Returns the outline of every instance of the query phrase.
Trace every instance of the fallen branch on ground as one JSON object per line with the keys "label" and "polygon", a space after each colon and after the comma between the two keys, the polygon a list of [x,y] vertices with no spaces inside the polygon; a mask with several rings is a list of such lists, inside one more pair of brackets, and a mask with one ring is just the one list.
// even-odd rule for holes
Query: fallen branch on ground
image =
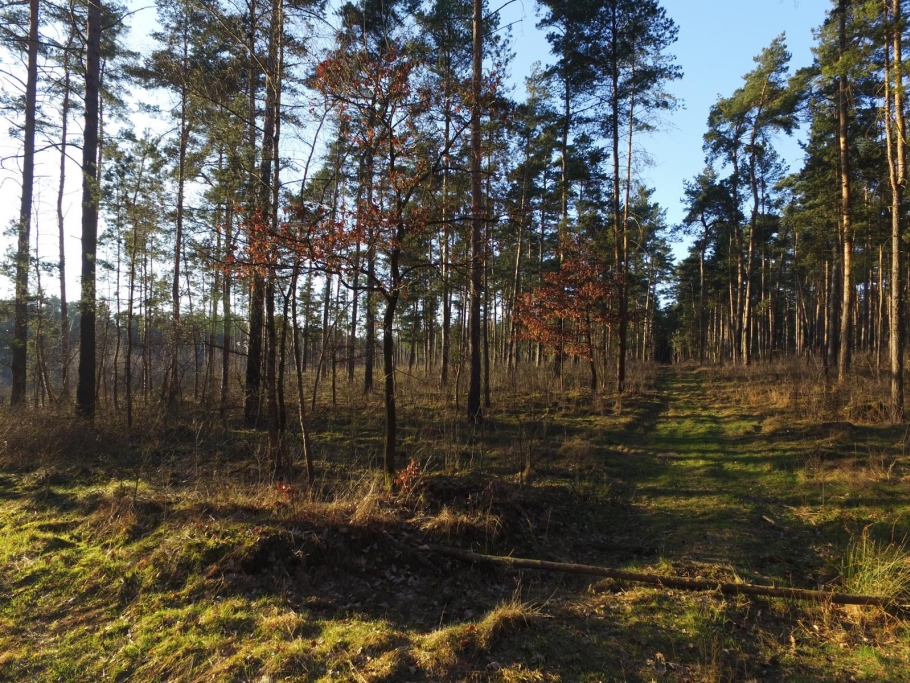
{"label": "fallen branch on ground", "polygon": [[854,595],[826,591],[790,588],[779,588],[741,583],[731,583],[708,580],[666,576],[612,569],[597,566],[547,561],[504,556],[485,555],[446,546],[422,545],[419,549],[466,561],[501,565],[514,568],[598,576],[614,579],[693,591],[718,591],[724,594],[735,594],[753,595],[823,603],[887,607],[893,605],[893,600],[882,596]]}

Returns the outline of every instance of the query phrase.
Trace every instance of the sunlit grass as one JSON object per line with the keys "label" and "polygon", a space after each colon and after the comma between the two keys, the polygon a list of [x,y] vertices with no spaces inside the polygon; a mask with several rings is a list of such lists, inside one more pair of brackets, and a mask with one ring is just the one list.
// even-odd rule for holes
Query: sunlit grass
{"label": "sunlit grass", "polygon": [[881,596],[895,603],[907,603],[910,599],[910,554],[905,543],[881,542],[873,538],[867,526],[858,536],[851,541],[841,567],[844,586],[850,593]]}
{"label": "sunlit grass", "polygon": [[[839,608],[688,593],[538,573],[506,573],[437,558],[416,546],[443,543],[489,552],[769,585],[842,586],[854,592],[892,594],[903,604],[907,588],[881,578],[907,561],[904,548],[862,528],[903,529],[910,521],[907,466],[898,432],[887,425],[854,425],[841,415],[817,424],[801,402],[813,391],[798,374],[680,368],[641,371],[636,390],[617,411],[609,396],[592,397],[582,380],[554,392],[551,368],[539,368],[526,378],[493,375],[500,395],[487,423],[475,432],[464,426],[454,400],[431,382],[416,381],[402,393],[402,465],[413,456],[426,474],[426,483],[402,496],[376,470],[381,412],[359,391],[342,387],[334,412],[324,395],[312,417],[319,481],[310,489],[302,476],[279,489],[263,463],[258,431],[195,426],[190,444],[147,428],[120,458],[69,462],[53,455],[3,462],[0,519],[0,678],[12,680],[335,681],[640,681],[813,680],[884,680],[910,663],[905,629],[888,613],[866,611],[861,618]],[[13,441],[35,449],[40,442],[38,425],[21,424]],[[97,435],[82,434],[87,450]]]}

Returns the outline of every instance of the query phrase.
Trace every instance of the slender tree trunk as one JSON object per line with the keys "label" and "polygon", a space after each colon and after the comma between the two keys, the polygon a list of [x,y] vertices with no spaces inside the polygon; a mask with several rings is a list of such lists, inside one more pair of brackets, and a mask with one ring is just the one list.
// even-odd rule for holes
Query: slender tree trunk
{"label": "slender tree trunk", "polygon": [[132,232],[129,258],[130,262],[128,292],[126,335],[126,343],[124,365],[124,385],[126,402],[127,424],[128,429],[132,428],[133,420],[132,361],[133,339],[134,309],[136,274],[136,262],[138,247],[138,238],[137,229],[134,225]]}
{"label": "slender tree trunk", "polygon": [[96,301],[95,277],[96,263],[98,216],[97,166],[98,148],[101,11],[100,0],[88,0],[85,87],[82,177],[82,268],[80,314],[80,355],[77,391],[77,409],[80,414],[90,418],[94,416],[96,400],[95,379],[96,357],[96,335],[95,331]]}
{"label": "slender tree trunk", "polygon": [[[232,279],[226,274],[222,280],[222,306],[223,328],[220,398],[219,408],[222,420],[226,420],[226,415],[229,387],[230,356],[232,343],[231,299]],[[232,254],[233,222],[234,211],[231,206],[227,207],[226,214],[224,244],[224,255]]]}
{"label": "slender tree trunk", "polygon": [[[283,0],[273,0],[270,22],[268,57],[266,72],[266,99],[261,166],[260,206],[263,220],[267,222],[269,235],[277,234],[277,198],[280,179],[278,173],[278,147],[280,124],[280,88],[283,29]],[[285,468],[282,440],[282,423],[280,413],[277,362],[278,356],[278,344],[275,314],[276,272],[274,265],[269,262],[265,285],[266,378],[267,400],[268,444],[269,456],[277,472]]]}
{"label": "slender tree trunk", "polygon": [[60,400],[66,400],[69,396],[69,373],[70,337],[68,307],[66,289],[66,268],[63,202],[65,189],[68,129],[68,121],[70,106],[70,50],[73,44],[73,33],[71,29],[63,57],[63,65],[64,75],[61,120],[60,174],[57,197],[57,212],[59,259],[60,303],[61,383]]}
{"label": "slender tree trunk", "polygon": [[323,380],[325,376],[325,367],[322,361],[325,358],[330,346],[330,336],[335,333],[329,324],[333,286],[334,282],[331,274],[326,272],[323,296],[322,327],[322,335],[320,355],[320,364],[317,372]]}
{"label": "slender tree trunk", "polygon": [[391,476],[395,474],[395,455],[397,435],[397,418],[394,361],[394,320],[399,294],[398,288],[394,288],[386,302],[386,307],[383,318],[383,352],[384,398],[386,414],[384,460],[384,467],[387,474]]}
{"label": "slender tree trunk", "polygon": [[[212,286],[210,291],[211,303],[208,325],[208,338],[206,343],[205,356],[206,362],[202,398],[203,405],[211,405],[213,398],[215,372],[219,309],[220,297],[222,293],[221,272],[218,262],[224,252],[222,244],[223,238],[221,227],[224,221],[223,209],[222,205],[218,204],[215,211],[216,241],[213,253]],[[219,153],[219,171],[223,171],[223,155]]]}
{"label": "slender tree trunk", "polygon": [[262,383],[263,338],[265,319],[265,282],[263,276],[257,273],[252,278],[250,293],[250,312],[249,335],[245,381],[245,392],[244,415],[246,423],[252,424],[256,422],[260,414]]}
{"label": "slender tree trunk", "polygon": [[[483,253],[483,283],[482,287],[483,303],[482,327],[483,333],[483,408],[488,410],[491,406],[490,371],[490,331],[495,330],[495,316],[492,330],[490,324],[490,311],[491,305],[490,298],[489,275],[492,264],[490,231],[484,228]],[[486,215],[492,217],[494,209],[492,202],[492,152],[494,145],[494,137],[491,129],[487,159],[486,191],[485,195],[489,204]]]}
{"label": "slender tree trunk", "polygon": [[14,337],[12,347],[11,370],[12,374],[11,405],[20,405],[26,402],[28,329],[28,284],[30,255],[29,251],[34,175],[38,66],[37,62],[39,42],[38,30],[39,14],[39,0],[29,0],[29,26],[23,158],[22,188],[18,229],[18,240],[16,260]]}
{"label": "slender tree trunk", "polygon": [[760,103],[754,115],[754,120],[748,148],[749,152],[748,171],[753,201],[750,219],[749,236],[745,267],[745,293],[742,304],[741,357],[744,366],[751,363],[754,336],[753,332],[754,324],[753,314],[754,306],[754,296],[753,289],[756,236],[758,229],[758,220],[761,210],[760,186],[757,167],[758,163],[758,138],[760,121],[766,100],[765,96],[767,87],[767,81],[763,86]]}
{"label": "slender tree trunk", "polygon": [[448,208],[449,182],[449,177],[451,161],[449,152],[451,120],[448,108],[448,93],[446,93],[445,132],[445,147],[443,183],[442,192],[442,213],[443,231],[441,275],[442,279],[442,302],[443,310],[442,315],[441,384],[444,388],[448,386],[451,349],[451,318],[452,296],[450,278],[450,234],[448,222],[449,216]]}
{"label": "slender tree trunk", "polygon": [[[635,99],[634,85],[629,95],[628,128],[626,147],[627,157],[626,161],[625,190],[622,224],[621,257],[621,281],[619,334],[620,338],[619,349],[620,360],[618,364],[617,388],[620,393],[624,390],[626,357],[628,344],[628,300],[629,222],[631,203],[631,176],[632,172]],[[616,133],[613,140],[618,144],[618,132],[619,120],[613,122]],[[634,50],[633,61],[631,65],[631,79],[634,84],[635,77]],[[618,87],[618,82],[614,79],[614,87]],[[646,312],[645,325],[647,325],[647,305]],[[615,111],[618,115],[618,103]],[[647,291],[650,296],[650,284]],[[619,179],[616,175],[614,182]]]}
{"label": "slender tree trunk", "polygon": [[[281,104],[284,55],[284,27],[285,23],[284,0],[273,0],[270,41],[269,70],[273,123],[270,161],[272,168],[270,190],[270,226],[272,235],[277,235],[279,230],[279,209],[281,184],[280,171]],[[277,421],[279,456],[277,466],[285,468],[288,464],[285,457],[284,442],[287,420],[284,393],[284,362],[286,353],[287,299],[285,299],[284,320],[280,348],[275,350],[279,362],[272,387],[277,413],[273,418]],[[276,286],[273,282],[272,293],[272,306],[274,311],[274,299]],[[275,333],[273,319],[272,337],[274,341]],[[277,281],[277,274],[273,271],[273,281]]]}
{"label": "slender tree trunk", "polygon": [[[261,169],[258,175],[252,170],[256,167],[257,109],[256,103],[257,85],[261,71],[256,51],[256,42],[258,30],[256,14],[257,10],[256,0],[251,0],[249,4],[249,17],[247,78],[248,118],[247,132],[248,164],[250,178],[247,188],[245,217],[249,224],[263,217],[257,215],[257,208],[261,208],[261,197],[263,185],[267,187],[267,179],[262,178],[263,173],[270,174],[270,160],[264,149]],[[249,334],[244,393],[244,420],[253,425],[258,419],[261,409],[264,322],[265,316],[265,281],[257,267],[251,279],[249,295]],[[264,141],[271,140],[271,129],[262,136]]]}
{"label": "slender tree trunk", "polygon": [[470,339],[470,374],[467,401],[468,420],[475,423],[482,421],[481,390],[481,310],[483,267],[483,204],[481,171],[482,153],[481,120],[480,116],[482,69],[482,0],[473,0],[473,92],[471,112],[471,159],[472,215],[470,244],[471,248],[471,263],[470,268],[471,278],[469,331]]}
{"label": "slender tree trunk", "polygon": [[877,377],[880,372],[882,360],[882,352],[884,344],[884,308],[885,302],[884,289],[882,280],[885,274],[884,263],[883,259],[884,253],[884,245],[879,243],[878,262],[878,273],[876,293],[877,293],[876,309],[875,340],[876,372]]}
{"label": "slender tree trunk", "polygon": [[[890,313],[889,317],[890,333],[891,405],[892,419],[896,422],[904,419],[903,321],[904,313],[904,293],[902,271],[902,205],[906,181],[905,158],[905,138],[906,132],[903,90],[901,14],[900,0],[891,0],[892,24],[891,37],[893,53],[888,61],[889,45],[885,46],[886,64],[885,85],[885,102],[887,147],[892,195],[891,217],[892,221],[891,244],[892,248]],[[893,110],[891,101],[893,93]]]}
{"label": "slender tree trunk", "polygon": [[298,417],[301,434],[302,449],[307,472],[308,481],[311,487],[315,481],[315,474],[305,409],[305,395],[303,374],[304,368],[302,361],[302,357],[297,315],[297,291],[296,287],[300,265],[298,261],[292,279],[292,285],[290,289],[292,300],[291,311],[293,326],[293,343],[298,405]]}
{"label": "slender tree trunk", "polygon": [[296,273],[299,269],[299,265],[295,263],[292,279],[287,292],[283,294],[283,304],[281,330],[278,352],[277,375],[277,394],[279,431],[283,439],[287,429],[287,413],[285,393],[285,375],[287,362],[288,336],[291,319],[289,307],[292,297],[292,289],[296,287]]}
{"label": "slender tree trunk", "polygon": [[[386,307],[383,318],[383,354],[384,398],[386,413],[384,460],[384,469],[389,476],[394,475],[396,466],[397,416],[394,354],[394,321],[402,284],[400,268],[401,245],[405,234],[400,199],[396,197],[398,212],[398,222],[395,238],[389,251],[388,265],[389,269],[389,290],[386,296]],[[390,170],[395,171],[394,147],[390,153]]]}
{"label": "slender tree trunk", "polygon": [[[568,55],[563,55],[563,119],[561,128],[560,193],[560,220],[557,232],[557,243],[558,265],[561,271],[564,261],[564,248],[565,232],[568,228],[569,213],[569,134],[571,123],[571,94]],[[560,316],[557,321],[557,339],[555,351],[554,368],[555,373],[559,380],[560,391],[563,384],[562,372],[565,353],[564,349],[565,331],[565,318]]]}
{"label": "slender tree trunk", "polygon": [[376,268],[376,258],[375,239],[370,230],[369,239],[370,243],[367,252],[367,283],[365,300],[366,304],[365,319],[366,326],[365,343],[365,360],[364,393],[370,393],[373,389],[374,381],[373,374],[375,359],[375,347],[376,301],[375,290]]}
{"label": "slender tree trunk", "polygon": [[743,237],[743,229],[740,219],[740,202],[739,185],[740,171],[738,150],[734,149],[732,158],[731,193],[732,197],[734,230],[731,242],[736,254],[735,263],[735,286],[731,281],[731,293],[736,295],[731,300],[730,336],[728,340],[732,360],[735,364],[742,361],[742,351],[744,292],[745,269]]}
{"label": "slender tree trunk", "polygon": [[523,239],[527,207],[527,191],[529,171],[528,167],[529,157],[530,135],[525,140],[525,166],[523,178],[521,199],[516,241],[516,253],[513,272],[512,285],[512,295],[509,303],[507,341],[508,346],[507,355],[507,363],[509,368],[513,368],[513,347],[515,364],[517,367],[520,344],[515,341],[516,331],[514,317],[517,304],[521,289],[521,262]]}
{"label": "slender tree trunk", "polygon": [[281,446],[277,394],[277,346],[275,312],[275,272],[269,272],[265,286],[266,329],[267,339],[266,363],[267,405],[268,433],[268,451],[270,460],[275,470],[280,471],[284,466]]}
{"label": "slender tree trunk", "polygon": [[[837,135],[840,158],[839,170],[841,193],[841,216],[843,251],[842,293],[843,297],[840,330],[838,365],[838,384],[844,384],[851,365],[853,306],[854,290],[852,281],[853,233],[851,197],[851,174],[849,152],[848,123],[848,90],[849,86],[846,74],[841,74],[838,79],[838,126]],[[839,48],[842,59],[846,51],[846,0],[840,0],[839,15]]]}
{"label": "slender tree trunk", "polygon": [[188,90],[185,81],[185,74],[188,64],[188,20],[185,16],[182,21],[183,27],[183,51],[181,68],[184,72],[184,80],[181,84],[178,158],[177,171],[177,192],[172,291],[171,290],[172,318],[171,362],[167,384],[167,403],[171,406],[175,406],[180,394],[179,360],[180,338],[180,269],[183,247],[184,202],[186,178],[186,159],[190,133],[187,114]]}
{"label": "slender tree trunk", "polygon": [[352,383],[354,379],[357,341],[358,307],[360,294],[359,277],[361,245],[358,239],[355,251],[355,270],[352,285],[352,293],[351,320],[349,338],[347,348],[347,362],[348,382]]}
{"label": "slender tree trunk", "polygon": [[120,313],[121,309],[120,288],[122,255],[121,250],[122,241],[119,236],[122,235],[122,225],[121,207],[118,206],[116,224],[117,243],[116,256],[115,283],[115,303],[114,308],[115,314],[114,319],[116,340],[114,353],[112,373],[113,387],[113,401],[115,410],[119,412],[119,379],[118,374],[122,335],[121,332],[121,320]]}
{"label": "slender tree trunk", "polygon": [[708,230],[705,226],[705,231],[699,251],[699,337],[699,364],[703,365],[705,361],[705,353],[707,340],[706,335],[705,284],[705,261],[708,238]]}
{"label": "slender tree trunk", "polygon": [[618,302],[616,392],[621,395],[625,389],[628,310],[625,255],[624,251],[625,227],[622,223],[619,147],[620,131],[619,71],[617,36],[618,25],[617,16],[617,8],[615,3],[612,8],[612,45],[613,59],[611,69],[612,86],[611,99],[611,126],[613,149],[612,155],[613,169],[612,215],[614,227],[614,239],[616,286]]}
{"label": "slender tree trunk", "polygon": [[310,330],[310,318],[313,299],[313,273],[312,268],[308,269],[305,287],[306,292],[303,304],[304,306],[304,321],[301,333],[303,338],[302,340],[301,359],[302,371],[305,372],[307,367],[309,352]]}
{"label": "slender tree trunk", "polygon": [[[840,272],[841,261],[836,251],[831,260],[828,287],[828,305],[826,317],[826,377],[831,368],[831,364],[836,362],[839,355],[839,324],[840,318],[845,312],[840,310],[842,302],[842,294],[839,290],[842,283],[841,270]],[[838,238],[838,247],[842,247]]]}

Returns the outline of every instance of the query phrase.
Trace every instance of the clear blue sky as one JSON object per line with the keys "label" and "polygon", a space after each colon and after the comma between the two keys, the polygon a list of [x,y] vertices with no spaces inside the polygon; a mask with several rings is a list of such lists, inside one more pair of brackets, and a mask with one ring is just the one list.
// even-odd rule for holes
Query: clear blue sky
{"label": "clear blue sky", "polygon": [[[812,64],[813,29],[821,25],[832,0],[663,0],[662,4],[679,28],[678,42],[671,48],[684,72],[684,78],[670,85],[671,92],[682,100],[683,108],[673,113],[665,123],[663,131],[640,141],[640,145],[651,155],[654,165],[641,169],[641,180],[656,190],[655,198],[667,211],[668,222],[672,225],[680,222],[683,216],[682,204],[683,182],[699,173],[704,167],[702,144],[709,109],[719,96],[728,96],[742,84],[742,77],[754,67],[753,58],[777,36],[785,31],[793,70]],[[548,50],[546,42],[535,28],[537,17],[533,0],[519,0],[503,10],[503,22],[518,22],[513,27],[516,57],[512,69],[515,80],[520,83],[535,61],[546,62]],[[795,139],[781,139],[777,148],[795,171],[801,163],[801,151]],[[496,0],[491,0],[491,8],[497,8]]]}

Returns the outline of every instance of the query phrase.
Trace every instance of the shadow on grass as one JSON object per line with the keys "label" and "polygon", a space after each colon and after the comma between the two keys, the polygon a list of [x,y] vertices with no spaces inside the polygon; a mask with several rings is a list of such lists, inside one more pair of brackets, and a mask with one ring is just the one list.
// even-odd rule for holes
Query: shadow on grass
{"label": "shadow on grass", "polygon": [[[453,451],[462,462],[483,463],[484,475],[465,475],[456,468],[431,476],[418,501],[405,504],[384,493],[382,515],[354,524],[349,511],[333,519],[291,504],[198,503],[173,511],[152,500],[121,508],[116,495],[87,500],[62,489],[38,509],[45,514],[121,516],[127,521],[110,535],[76,541],[67,526],[47,526],[42,532],[62,535],[35,547],[43,557],[63,555],[75,565],[87,543],[96,543],[100,562],[106,550],[134,552],[142,561],[110,566],[92,608],[62,602],[45,613],[84,629],[120,613],[139,615],[150,604],[168,616],[149,626],[124,675],[142,677],[146,660],[181,628],[186,636],[182,659],[203,662],[239,642],[264,638],[261,625],[249,615],[263,605],[302,621],[287,637],[307,641],[308,650],[288,659],[279,673],[304,680],[445,681],[526,680],[630,681],[731,680],[845,680],[844,676],[797,659],[788,607],[765,601],[726,600],[713,595],[669,593],[583,578],[475,567],[420,549],[424,542],[448,543],[491,553],[622,567],[641,566],[653,571],[817,588],[826,559],[817,546],[828,540],[786,508],[801,501],[794,474],[808,457],[801,430],[766,429],[759,416],[710,403],[694,371],[667,369],[658,395],[627,401],[620,416],[566,414],[541,401],[533,416],[497,415],[484,427],[483,452],[467,453],[464,429],[442,419],[428,425],[422,436]],[[333,445],[320,469],[347,462],[371,463],[375,455],[368,438]],[[448,510],[482,517],[489,526],[433,531],[424,523]],[[16,566],[17,574],[0,580],[2,592],[52,580],[50,568]],[[483,639],[478,633],[500,606],[517,599],[526,611]],[[231,664],[232,679],[258,678],[256,655]],[[167,490],[175,497],[198,481],[188,475]],[[125,632],[106,644],[112,652],[132,647]],[[40,615],[32,620],[33,632],[55,627]],[[386,673],[366,676],[383,659],[390,659]],[[368,639],[384,628],[391,633],[381,641]],[[877,444],[878,432],[868,430],[868,444]],[[422,656],[436,657],[439,665],[426,664]],[[25,505],[37,506],[34,490]]]}

